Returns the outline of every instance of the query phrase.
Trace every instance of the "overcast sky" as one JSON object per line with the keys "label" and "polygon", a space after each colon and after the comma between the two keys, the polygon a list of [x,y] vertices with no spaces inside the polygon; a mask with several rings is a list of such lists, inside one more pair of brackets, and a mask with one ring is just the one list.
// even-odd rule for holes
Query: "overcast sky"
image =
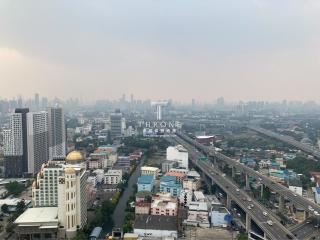
{"label": "overcast sky", "polygon": [[118,98],[124,93],[128,96],[132,93],[137,98],[164,99],[170,98],[181,101],[189,101],[194,98],[200,101],[212,101],[222,95],[227,101],[248,100],[320,100],[320,0],[314,0],[130,0],[45,0],[30,0],[26,1],[0,0],[0,98],[11,98],[19,95],[30,96],[37,92],[42,96],[66,98],[71,97],[81,97],[89,100]]}

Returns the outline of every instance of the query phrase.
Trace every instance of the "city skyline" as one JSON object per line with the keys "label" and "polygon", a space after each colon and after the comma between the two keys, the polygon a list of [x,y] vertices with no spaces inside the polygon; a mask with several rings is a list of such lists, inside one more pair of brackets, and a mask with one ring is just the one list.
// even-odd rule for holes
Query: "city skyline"
{"label": "city skyline", "polygon": [[320,18],[320,5],[318,1],[268,1],[260,0],[239,2],[231,0],[228,1],[189,1],[161,2],[147,1],[118,3],[118,1],[76,2],[44,1],[46,2],[31,1],[19,4],[12,1],[1,1],[0,6],[0,25],[2,32],[0,43],[0,54],[1,98],[9,98],[20,95],[31,96],[37,92],[50,98],[56,96],[63,99],[71,97],[93,101],[99,99],[116,99],[123,93],[131,94],[140,99],[174,99],[188,103],[192,97],[202,102],[210,102],[222,95],[230,101],[249,100],[280,101],[284,99],[305,101],[312,100],[319,101],[320,75],[320,32],[318,25]]}

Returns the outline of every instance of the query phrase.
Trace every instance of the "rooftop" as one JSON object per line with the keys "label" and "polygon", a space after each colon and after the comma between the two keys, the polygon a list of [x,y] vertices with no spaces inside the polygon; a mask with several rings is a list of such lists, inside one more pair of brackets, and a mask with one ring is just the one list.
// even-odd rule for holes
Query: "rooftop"
{"label": "rooftop", "polygon": [[159,168],[155,167],[146,166],[142,166],[141,169],[141,171],[159,171]]}
{"label": "rooftop", "polygon": [[171,176],[179,178],[182,178],[186,176],[186,174],[181,172],[168,172],[164,175],[167,176]]}
{"label": "rooftop", "polygon": [[176,209],[177,207],[177,203],[175,202],[166,201],[160,200],[156,199],[158,200],[154,200],[151,205],[152,208],[159,206],[163,206],[164,208],[164,206],[168,209]]}
{"label": "rooftop", "polygon": [[177,231],[177,218],[173,216],[164,216],[144,215],[136,215],[134,226],[135,229],[147,229],[160,230]]}
{"label": "rooftop", "polygon": [[151,184],[153,181],[153,176],[151,175],[143,175],[138,178],[138,182],[136,183],[141,184]]}
{"label": "rooftop", "polygon": [[172,181],[176,182],[176,177],[174,176],[165,176],[161,177],[161,182],[172,182]]}
{"label": "rooftop", "polygon": [[208,211],[208,207],[206,202],[190,202],[189,206],[189,210],[194,211]]}
{"label": "rooftop", "polygon": [[16,224],[35,224],[50,223],[54,223],[58,224],[58,207],[40,207],[38,208],[28,208],[23,214],[18,217],[15,221]]}

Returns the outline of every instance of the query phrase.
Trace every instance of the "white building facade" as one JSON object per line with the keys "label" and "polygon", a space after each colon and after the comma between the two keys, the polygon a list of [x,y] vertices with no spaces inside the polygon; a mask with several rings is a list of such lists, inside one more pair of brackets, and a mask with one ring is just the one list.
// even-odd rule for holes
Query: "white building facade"
{"label": "white building facade", "polygon": [[180,167],[188,169],[188,152],[182,145],[178,145],[176,146],[170,146],[167,148],[166,157],[167,155],[167,160],[175,161],[179,164],[179,168]]}

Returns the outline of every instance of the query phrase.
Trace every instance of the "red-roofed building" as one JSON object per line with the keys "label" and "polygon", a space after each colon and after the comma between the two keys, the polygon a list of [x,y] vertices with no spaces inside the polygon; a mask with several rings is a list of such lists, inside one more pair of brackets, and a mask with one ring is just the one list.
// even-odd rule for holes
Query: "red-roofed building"
{"label": "red-roofed building", "polygon": [[172,176],[176,177],[177,181],[177,183],[183,184],[182,183],[185,178],[186,178],[186,174],[182,172],[172,172],[170,171],[166,173],[165,176]]}

